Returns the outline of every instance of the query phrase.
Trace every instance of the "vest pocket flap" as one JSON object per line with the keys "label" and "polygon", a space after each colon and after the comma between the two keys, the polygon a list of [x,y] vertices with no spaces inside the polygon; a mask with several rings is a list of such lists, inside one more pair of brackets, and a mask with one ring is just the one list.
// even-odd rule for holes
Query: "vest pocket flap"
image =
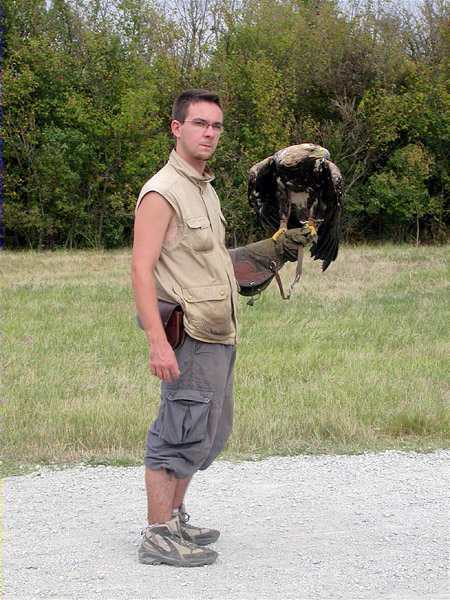
{"label": "vest pocket flap", "polygon": [[204,392],[197,390],[184,389],[180,389],[173,392],[168,393],[167,399],[171,401],[180,401],[195,402],[204,404],[208,404],[210,401],[210,397]]}
{"label": "vest pocket flap", "polygon": [[197,286],[189,288],[182,288],[182,294],[185,301],[190,302],[198,302],[216,300],[224,300],[227,296],[228,286],[224,285],[213,285],[211,286]]}
{"label": "vest pocket flap", "polygon": [[210,224],[208,218],[203,216],[198,216],[200,217],[191,217],[186,219],[186,223],[189,228],[194,229],[201,229],[210,228]]}

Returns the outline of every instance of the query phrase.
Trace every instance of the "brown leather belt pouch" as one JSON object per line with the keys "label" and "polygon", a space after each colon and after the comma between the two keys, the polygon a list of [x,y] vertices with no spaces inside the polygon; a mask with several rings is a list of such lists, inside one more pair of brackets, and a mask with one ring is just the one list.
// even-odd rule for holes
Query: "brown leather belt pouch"
{"label": "brown leather belt pouch", "polygon": [[164,327],[167,338],[173,349],[178,348],[183,342],[185,338],[185,331],[183,323],[183,312],[180,305],[158,299],[158,305],[162,322]]}
{"label": "brown leather belt pouch", "polygon": [[[181,346],[185,338],[185,331],[183,323],[183,312],[181,306],[177,304],[160,300],[158,300],[158,306],[163,326],[169,343],[174,350]],[[143,329],[139,316],[137,314],[137,321],[140,328]]]}

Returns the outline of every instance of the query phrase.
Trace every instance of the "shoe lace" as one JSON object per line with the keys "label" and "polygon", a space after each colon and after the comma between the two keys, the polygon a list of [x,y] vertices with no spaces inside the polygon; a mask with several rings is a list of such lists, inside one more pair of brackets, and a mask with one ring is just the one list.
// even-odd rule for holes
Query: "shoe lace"
{"label": "shoe lace", "polygon": [[171,534],[171,536],[177,540],[175,541],[181,542],[185,546],[191,549],[198,549],[198,545],[189,541],[180,534],[181,535],[175,534]]}
{"label": "shoe lace", "polygon": [[183,511],[179,511],[179,514],[181,522],[185,525],[189,522],[190,518],[190,516],[187,512]]}
{"label": "shoe lace", "polygon": [[181,528],[179,528],[177,532],[171,532],[169,535],[177,541],[179,542],[181,541],[183,545],[191,549],[196,549],[199,547],[196,544],[191,542],[184,537]]}
{"label": "shoe lace", "polygon": [[[177,532],[169,532],[163,535],[175,541],[180,542],[185,546],[191,549],[197,549],[198,545],[189,541],[185,538],[183,536],[181,531]],[[146,531],[151,531],[151,526],[147,526],[141,530],[141,535],[144,535]]]}

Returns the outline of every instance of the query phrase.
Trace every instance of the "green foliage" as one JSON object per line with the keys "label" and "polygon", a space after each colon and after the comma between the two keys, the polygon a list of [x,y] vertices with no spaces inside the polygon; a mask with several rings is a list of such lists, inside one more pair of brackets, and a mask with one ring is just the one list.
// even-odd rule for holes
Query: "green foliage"
{"label": "green foliage", "polygon": [[366,202],[350,208],[356,212],[363,212],[368,216],[376,216],[378,225],[384,224],[386,234],[395,239],[404,239],[411,227],[415,227],[416,242],[419,241],[420,221],[424,224],[430,234],[437,238],[445,233],[446,203],[448,199],[448,140],[450,136],[450,97],[443,81],[436,79],[429,68],[413,68],[404,80],[396,93],[381,89],[368,90],[358,109],[366,127],[369,151],[377,162],[375,172],[367,178],[362,195]]}
{"label": "green foliage", "polygon": [[41,6],[41,18],[52,26],[16,47],[13,37],[9,39],[4,93],[5,116],[4,131],[8,172],[5,182],[7,201],[5,207],[5,225],[10,244],[36,247],[69,246],[119,246],[129,242],[136,194],[145,179],[161,165],[168,151],[169,140],[162,128],[157,83],[140,59],[127,53],[119,37],[106,30],[90,31],[67,3],[59,2],[47,13]]}
{"label": "green foliage", "polygon": [[404,228],[414,221],[416,225],[416,242],[419,243],[419,222],[426,216],[441,223],[443,215],[443,206],[439,198],[431,198],[426,183],[430,176],[433,164],[433,158],[422,146],[411,144],[396,151],[389,160],[385,170],[370,176],[367,187],[367,213],[377,215],[383,220],[384,224],[396,237],[402,239]]}
{"label": "green foliage", "polygon": [[6,240],[10,247],[115,247],[130,244],[135,200],[141,186],[165,161],[171,146],[168,124],[173,97],[185,87],[215,88],[224,99],[226,132],[213,162],[217,188],[228,222],[229,244],[244,243],[261,236],[246,200],[248,167],[284,146],[307,141],[325,145],[344,174],[347,189],[344,233],[348,240],[390,236],[395,239],[438,240],[444,237],[448,211],[448,140],[450,136],[450,100],[448,90],[448,34],[445,27],[449,12],[442,3],[430,0],[422,5],[422,16],[392,13],[389,2],[343,10],[334,1],[266,0],[220,0],[212,5],[195,0],[180,0],[177,16],[162,12],[153,0],[52,0],[5,0],[6,43],[3,79],[5,161],[7,166],[4,179]]}

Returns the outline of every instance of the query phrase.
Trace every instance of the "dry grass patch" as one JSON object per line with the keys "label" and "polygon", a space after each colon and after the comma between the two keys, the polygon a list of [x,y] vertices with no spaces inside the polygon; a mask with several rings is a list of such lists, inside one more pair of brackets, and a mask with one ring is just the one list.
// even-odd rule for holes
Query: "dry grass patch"
{"label": "dry grass patch", "polygon": [[2,287],[7,288],[26,286],[27,287],[74,285],[89,285],[97,283],[128,286],[129,279],[131,254],[129,250],[121,250],[119,251],[87,251],[19,252],[3,251],[0,262],[0,282]]}
{"label": "dry grass patch", "polygon": [[[322,299],[332,300],[351,299],[359,299],[372,290],[382,289],[399,274],[404,278],[410,278],[411,282],[419,281],[430,274],[433,279],[433,285],[446,285],[448,281],[445,270],[445,254],[442,247],[428,247],[413,248],[406,246],[383,245],[383,246],[368,246],[346,247],[340,250],[339,258],[329,267],[325,273],[321,273],[321,263],[312,261],[306,251],[305,255],[303,276],[297,288],[297,294],[304,292]],[[295,271],[295,265],[291,263],[284,268],[282,276],[286,287],[293,278]],[[272,284],[271,291],[278,293],[276,287]]]}

